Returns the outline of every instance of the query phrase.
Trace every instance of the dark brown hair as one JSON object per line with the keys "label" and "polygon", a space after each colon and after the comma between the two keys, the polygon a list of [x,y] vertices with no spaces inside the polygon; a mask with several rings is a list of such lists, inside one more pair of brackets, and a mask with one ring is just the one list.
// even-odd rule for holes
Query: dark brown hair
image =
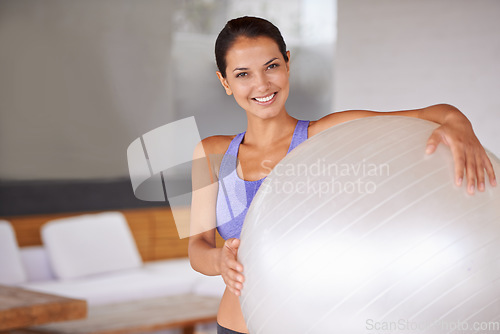
{"label": "dark brown hair", "polygon": [[245,16],[228,21],[218,36],[215,45],[215,55],[217,66],[223,77],[226,78],[226,55],[228,51],[238,37],[242,36],[250,38],[254,38],[263,36],[270,38],[276,42],[285,61],[288,62],[288,58],[286,52],[286,45],[282,36],[278,28],[270,22],[262,18]]}

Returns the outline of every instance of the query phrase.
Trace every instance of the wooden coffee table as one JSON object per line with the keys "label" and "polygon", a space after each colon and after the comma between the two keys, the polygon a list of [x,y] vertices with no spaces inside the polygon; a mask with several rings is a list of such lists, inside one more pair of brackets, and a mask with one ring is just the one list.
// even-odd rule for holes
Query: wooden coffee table
{"label": "wooden coffee table", "polygon": [[166,329],[183,328],[185,334],[194,332],[195,325],[205,323],[215,322],[220,298],[190,294],[138,300],[122,303],[90,306],[88,312],[88,318],[81,320],[31,327],[21,333],[27,333],[90,334],[112,334],[141,333]]}
{"label": "wooden coffee table", "polygon": [[28,290],[17,287],[0,285],[0,331],[3,331],[35,325],[61,321],[85,318],[87,311],[87,304],[85,300],[79,300]]}

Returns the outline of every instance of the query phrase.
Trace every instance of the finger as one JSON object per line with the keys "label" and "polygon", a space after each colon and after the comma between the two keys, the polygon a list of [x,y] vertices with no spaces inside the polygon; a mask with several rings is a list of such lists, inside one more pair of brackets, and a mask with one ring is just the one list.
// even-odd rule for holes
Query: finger
{"label": "finger", "polygon": [[228,285],[233,287],[237,284],[235,283],[243,283],[243,276],[234,270],[228,269],[228,270],[222,273],[222,275],[223,279],[227,286]]}
{"label": "finger", "polygon": [[232,273],[232,279],[237,282],[242,283],[243,283],[245,279],[244,278],[244,274],[243,276],[240,272],[234,271]]}
{"label": "finger", "polygon": [[235,262],[236,258],[236,250],[232,248],[228,245],[225,245],[222,250],[222,254],[224,262],[225,261],[234,260]]}
{"label": "finger", "polygon": [[241,293],[239,289],[236,289],[228,285],[227,284],[227,288],[230,289],[228,290],[237,296],[239,296]]}
{"label": "finger", "polygon": [[438,130],[435,130],[431,135],[428,140],[426,146],[426,154],[432,154],[436,149],[439,144],[442,140],[442,137]]}
{"label": "finger", "polygon": [[242,287],[242,282],[239,280],[242,280],[239,275],[233,272],[234,273],[231,273],[227,279],[227,280],[226,284],[236,289],[241,289]]}
{"label": "finger", "polygon": [[243,266],[239,262],[234,259],[227,259],[226,262],[226,266],[230,269],[240,273],[243,271]]}
{"label": "finger", "polygon": [[242,273],[236,270],[229,268],[227,268],[222,274],[226,280],[231,280],[231,281],[243,283],[244,281],[244,277]]}
{"label": "finger", "polygon": [[492,186],[496,186],[497,185],[495,172],[493,168],[492,164],[489,158],[485,153],[484,156],[483,162],[485,166],[486,172],[488,176],[489,181]]}
{"label": "finger", "polygon": [[457,186],[461,186],[464,176],[465,162],[466,162],[465,158],[465,154],[463,150],[461,150],[454,146],[452,146],[451,149],[452,154],[454,162],[455,178],[455,182]]}
{"label": "finger", "polygon": [[477,171],[475,159],[471,155],[469,152],[467,159],[466,157],[466,167],[467,187],[467,191],[470,195],[474,194],[476,179],[476,173]]}
{"label": "finger", "polygon": [[232,249],[231,244],[232,246],[232,241],[235,239],[227,239],[224,243],[224,248],[231,249]]}
{"label": "finger", "polygon": [[243,272],[243,267],[241,263],[237,261],[236,256],[230,249],[223,249],[222,252],[221,264],[221,268],[225,268],[234,270],[239,272]]}
{"label": "finger", "polygon": [[243,276],[234,271],[230,271],[227,276],[225,280],[226,285],[230,287],[235,290],[241,290],[243,287],[242,282],[243,284]]}
{"label": "finger", "polygon": [[461,186],[464,177],[464,173],[466,158],[464,150],[464,146],[462,142],[456,140],[449,142],[442,134],[441,128],[437,128],[431,135],[428,140],[427,145],[428,145],[426,153],[430,153],[434,152],[438,144],[441,142],[450,147],[451,152],[453,157],[454,164],[454,168],[455,182],[457,186]]}
{"label": "finger", "polygon": [[240,296],[241,294],[240,290],[229,287],[228,287],[231,292],[237,296]]}
{"label": "finger", "polygon": [[232,239],[232,247],[237,249],[238,248],[240,244],[240,240],[236,238]]}
{"label": "finger", "polygon": [[235,255],[236,253],[240,243],[240,240],[235,238],[231,238],[231,239],[226,240],[224,244],[224,248],[230,249]]}
{"label": "finger", "polygon": [[477,170],[476,168],[477,184],[477,190],[483,192],[485,189],[485,175],[484,170],[485,166],[483,164],[483,160],[480,154],[479,153],[476,157],[476,162]]}

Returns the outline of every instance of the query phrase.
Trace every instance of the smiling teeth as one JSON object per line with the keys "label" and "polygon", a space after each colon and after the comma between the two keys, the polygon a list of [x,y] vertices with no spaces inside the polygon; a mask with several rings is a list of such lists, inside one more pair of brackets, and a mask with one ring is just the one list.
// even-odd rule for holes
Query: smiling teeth
{"label": "smiling teeth", "polygon": [[257,100],[259,102],[267,102],[271,100],[275,95],[275,93],[273,93],[273,94],[265,98],[255,98],[255,100]]}

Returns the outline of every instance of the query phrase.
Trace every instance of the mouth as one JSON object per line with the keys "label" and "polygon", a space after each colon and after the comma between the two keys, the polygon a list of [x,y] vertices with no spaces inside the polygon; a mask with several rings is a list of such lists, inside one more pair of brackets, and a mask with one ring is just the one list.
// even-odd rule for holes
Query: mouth
{"label": "mouth", "polygon": [[274,101],[277,94],[277,92],[275,92],[267,96],[261,97],[256,97],[251,99],[255,101],[259,104],[263,104],[266,105],[270,104]]}

